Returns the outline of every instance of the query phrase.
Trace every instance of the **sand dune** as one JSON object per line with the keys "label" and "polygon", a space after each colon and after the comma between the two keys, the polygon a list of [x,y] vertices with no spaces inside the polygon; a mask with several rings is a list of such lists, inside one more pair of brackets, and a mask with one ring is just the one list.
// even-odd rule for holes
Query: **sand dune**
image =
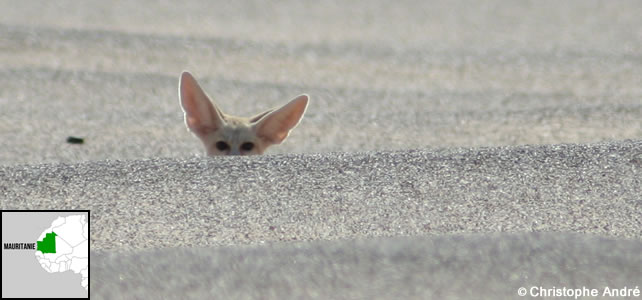
{"label": "sand dune", "polygon": [[133,298],[158,297],[162,298],[205,297],[212,295],[222,298],[247,299],[273,299],[294,298],[317,299],[397,299],[401,298],[424,299],[432,298],[449,299],[516,299],[519,288],[526,288],[529,295],[545,295],[542,289],[583,288],[596,289],[602,299],[607,287],[611,289],[634,288],[639,285],[642,245],[639,241],[604,238],[575,234],[509,234],[505,233],[426,236],[410,238],[389,238],[267,245],[206,248],[177,248],[143,251],[124,254],[94,253],[92,257],[92,275],[102,279],[92,286],[92,292],[100,298],[128,297]]}
{"label": "sand dune", "polygon": [[511,298],[521,286],[582,288],[629,287],[639,282],[642,258],[640,235],[641,188],[639,172],[642,147],[640,140],[588,145],[565,145],[363,153],[332,153],[321,155],[278,155],[244,158],[160,159],[1,167],[2,189],[9,200],[2,201],[5,208],[88,208],[92,210],[91,294],[98,298],[183,297],[282,298],[288,296],[310,298],[394,298],[398,297]]}

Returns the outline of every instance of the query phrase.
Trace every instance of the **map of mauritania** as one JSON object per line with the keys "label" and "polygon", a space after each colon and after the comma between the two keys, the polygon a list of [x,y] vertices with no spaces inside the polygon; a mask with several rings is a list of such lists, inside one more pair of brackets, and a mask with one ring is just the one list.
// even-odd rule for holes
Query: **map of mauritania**
{"label": "map of mauritania", "polygon": [[43,269],[51,273],[71,271],[75,273],[80,273],[82,277],[81,284],[87,291],[88,287],[88,231],[87,222],[84,215],[74,215],[76,216],[59,217],[52,223],[51,227],[43,231],[37,243],[37,250],[35,255]]}
{"label": "map of mauritania", "polygon": [[2,297],[65,298],[88,298],[89,284],[89,211],[2,211]]}

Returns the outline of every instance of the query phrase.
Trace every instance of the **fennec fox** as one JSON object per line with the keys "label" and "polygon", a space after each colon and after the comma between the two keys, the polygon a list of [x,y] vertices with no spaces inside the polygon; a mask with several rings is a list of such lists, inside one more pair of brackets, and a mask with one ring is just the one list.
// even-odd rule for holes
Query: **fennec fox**
{"label": "fennec fox", "polygon": [[262,154],[269,146],[283,142],[287,137],[289,133],[301,120],[307,107],[309,97],[305,94],[298,96],[282,107],[271,109],[249,118],[238,117],[225,114],[215,105],[201,88],[193,76],[188,72],[182,72],[179,83],[179,97],[187,128],[202,141],[209,156],[224,155],[251,155]]}

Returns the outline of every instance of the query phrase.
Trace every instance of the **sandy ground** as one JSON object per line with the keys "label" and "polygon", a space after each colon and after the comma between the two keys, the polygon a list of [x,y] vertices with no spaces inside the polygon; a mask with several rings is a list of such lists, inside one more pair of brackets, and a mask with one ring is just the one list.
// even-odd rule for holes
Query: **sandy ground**
{"label": "sandy ground", "polygon": [[[403,1],[399,2],[195,1],[184,3],[142,1],[1,1],[0,30],[0,197],[2,209],[90,209],[92,214],[90,293],[93,299],[200,298],[435,299],[515,299],[519,287],[614,288],[642,286],[642,100],[642,5],[636,1]],[[200,143],[185,130],[177,97],[178,75],[189,69],[225,112],[246,116],[283,103],[302,92],[312,95],[305,119],[286,141],[263,157],[204,158]],[[85,138],[84,145],[66,144],[68,135]]]}

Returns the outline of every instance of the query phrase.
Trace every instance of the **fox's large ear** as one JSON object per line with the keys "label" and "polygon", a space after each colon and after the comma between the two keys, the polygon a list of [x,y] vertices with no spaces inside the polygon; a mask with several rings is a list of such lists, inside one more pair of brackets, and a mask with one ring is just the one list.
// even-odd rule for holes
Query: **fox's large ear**
{"label": "fox's large ear", "polygon": [[256,122],[254,126],[255,131],[258,137],[272,144],[278,144],[285,140],[290,132],[301,120],[307,108],[309,97],[305,94],[304,94],[297,97],[282,107],[271,111],[269,111]]}
{"label": "fox's large ear", "polygon": [[185,71],[181,75],[179,83],[179,95],[180,103],[184,112],[185,123],[189,129],[198,136],[202,137],[221,128],[224,122],[222,114],[210,100],[210,99],[201,88],[193,76],[189,72]]}
{"label": "fox's large ear", "polygon": [[271,112],[275,110],[275,108],[271,108],[273,109],[269,109],[254,116],[250,117],[250,123],[254,123],[258,121],[266,115]]}

